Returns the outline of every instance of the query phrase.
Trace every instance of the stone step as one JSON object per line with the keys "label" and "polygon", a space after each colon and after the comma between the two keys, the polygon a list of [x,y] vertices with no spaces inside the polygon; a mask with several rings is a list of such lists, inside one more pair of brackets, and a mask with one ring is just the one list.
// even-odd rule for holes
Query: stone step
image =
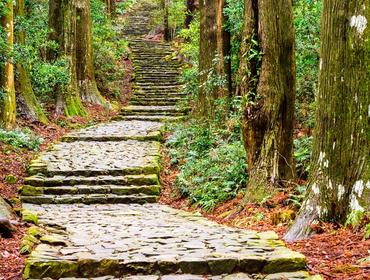
{"label": "stone step", "polygon": [[135,91],[133,98],[157,98],[170,98],[178,97],[182,99],[186,98],[187,95],[184,93],[176,91]]}
{"label": "stone step", "polygon": [[150,121],[169,122],[177,122],[182,121],[187,117],[183,116],[176,116],[156,115],[131,115],[127,116],[119,115],[119,116],[115,118],[118,120],[141,120]]}
{"label": "stone step", "polygon": [[127,195],[101,194],[88,194],[84,195],[50,195],[28,196],[20,196],[20,198],[23,203],[27,203],[39,205],[46,204],[55,204],[53,205],[62,204],[84,204],[88,205],[93,204],[139,204],[154,203],[159,200],[159,196],[155,195],[145,195],[143,194]]}
{"label": "stone step", "polygon": [[[25,209],[39,214],[39,225],[53,225],[61,230],[53,234],[54,240],[64,240],[64,246],[44,243],[39,244],[25,263],[25,278],[39,279],[46,276],[55,279],[66,277],[96,277],[110,275],[120,278],[129,275],[140,277],[139,275],[162,275],[175,274],[214,275],[230,274],[237,272],[256,274],[270,274],[305,270],[306,260],[304,256],[285,247],[284,242],[278,240],[278,236],[272,232],[259,232],[230,228],[207,220],[199,215],[173,209],[163,205],[155,204],[136,205],[138,204],[88,205],[75,204],[69,205],[34,205],[24,204]],[[87,204],[95,199],[92,197],[85,200]],[[110,199],[123,199],[118,196]],[[68,202],[68,197],[64,201]]]}
{"label": "stone step", "polygon": [[[214,276],[210,275],[179,274],[159,275],[139,275],[132,276],[128,275],[117,278],[114,276],[105,276],[97,278],[80,278],[82,277],[74,278],[61,278],[58,280],[252,280],[254,279],[275,280],[322,280],[324,279],[317,275],[311,276],[307,271],[297,271],[293,272],[288,272],[269,274],[261,274],[257,275],[244,273],[237,273],[218,275]],[[45,278],[40,279],[43,280],[49,280],[51,279]],[[35,278],[30,280],[36,280]]]}
{"label": "stone step", "polygon": [[124,176],[120,175],[116,176],[107,175],[103,175],[94,177],[72,176],[61,176],[47,177],[40,175],[36,175],[29,177],[25,179],[25,184],[28,185],[38,187],[56,187],[65,185],[69,186],[84,185],[92,186],[109,185],[116,185],[127,186],[134,185],[138,186],[147,185],[158,185],[159,183],[158,175],[154,174],[149,174],[147,175],[128,175]]}
{"label": "stone step", "polygon": [[95,186],[89,185],[62,186],[52,187],[37,187],[26,185],[21,188],[19,192],[21,196],[32,196],[55,195],[75,195],[98,194],[103,194],[126,195],[142,194],[149,195],[154,195],[158,196],[160,193],[160,185],[144,185],[140,186],[132,185],[128,186],[116,185],[99,185]]}
{"label": "stone step", "polygon": [[135,115],[139,114],[150,115],[152,114],[157,115],[180,115],[184,114],[190,110],[187,108],[182,109],[178,108],[175,106],[139,106],[131,105],[133,106],[128,106],[123,108],[121,111],[121,115],[130,115],[135,114]]}
{"label": "stone step", "polygon": [[162,134],[161,130],[164,124],[160,123],[151,122],[131,121],[127,122],[123,121],[120,122],[113,122],[101,124],[87,128],[77,131],[72,132],[63,137],[62,141],[68,142],[79,141],[123,141],[127,140],[148,141],[154,140],[157,141],[162,141]]}
{"label": "stone step", "polygon": [[154,141],[148,141],[126,140],[128,141],[84,142],[86,141],[64,142],[56,144],[48,151],[42,153],[37,159],[32,161],[29,168],[30,175],[43,174],[47,177],[51,177],[59,175],[64,176],[78,176],[93,177],[105,175],[123,176],[121,175],[159,174],[160,168],[159,162],[160,154],[160,142]]}
{"label": "stone step", "polygon": [[131,98],[130,103],[130,105],[147,106],[171,106],[176,105],[178,101],[173,101],[169,100],[165,101],[153,100],[154,99],[144,100],[146,99],[139,100],[141,99],[133,100]]}

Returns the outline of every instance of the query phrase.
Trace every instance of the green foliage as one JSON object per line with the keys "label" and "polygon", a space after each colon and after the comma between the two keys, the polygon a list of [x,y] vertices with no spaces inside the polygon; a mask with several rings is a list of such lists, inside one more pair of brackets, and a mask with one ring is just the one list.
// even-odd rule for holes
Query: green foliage
{"label": "green foliage", "polygon": [[369,223],[367,224],[366,225],[364,231],[364,238],[366,239],[370,239],[370,223]]}
{"label": "green foliage", "polygon": [[[105,9],[105,4],[98,0],[91,0],[91,15],[93,23],[93,42],[94,54],[95,74],[98,87],[101,92],[108,96],[117,98],[120,93],[122,76],[125,74],[122,66],[119,62],[122,56],[128,56],[128,41],[118,39],[118,33],[113,26],[113,24],[106,14]],[[130,6],[128,2],[125,6],[120,6],[121,8],[120,12],[123,12],[123,7],[126,9]],[[129,1],[132,5],[133,1]]]}
{"label": "green foliage", "polygon": [[362,220],[365,216],[365,215],[364,211],[357,210],[353,210],[355,211],[350,212],[345,223],[346,226],[351,226],[352,228],[356,228],[361,225]]}
{"label": "green foliage", "polygon": [[230,123],[229,127],[224,129],[218,129],[214,126],[209,124],[194,121],[189,123],[179,125],[175,127],[173,135],[167,143],[171,159],[171,163],[178,165],[180,172],[176,181],[176,186],[182,195],[189,197],[191,203],[196,205],[207,211],[211,210],[219,204],[236,196],[238,192],[244,189],[247,181],[246,166],[246,157],[244,148],[241,140],[239,127]]}
{"label": "green foliage", "polygon": [[199,14],[197,14],[194,19],[191,23],[188,29],[182,29],[179,35],[184,41],[181,45],[180,53],[186,58],[188,64],[183,70],[181,79],[184,85],[183,92],[193,99],[198,96],[199,88],[199,51],[200,33],[200,29]]}
{"label": "green foliage", "polygon": [[69,82],[70,78],[68,68],[68,62],[63,56],[53,61],[49,61],[46,56],[48,51],[58,51],[58,45],[49,39],[48,16],[48,1],[44,0],[34,0],[25,2],[27,13],[26,17],[15,17],[15,32],[24,31],[26,35],[26,46],[20,45],[19,43],[15,45],[15,61],[21,63],[30,69],[32,86],[36,95],[44,99],[54,98],[55,89],[65,87]]}
{"label": "green foliage", "polygon": [[320,22],[322,7],[322,0],[297,0],[294,5],[294,21],[296,36],[296,48],[297,70],[297,116],[298,122],[308,127],[313,127],[313,114],[312,105],[318,84],[319,62],[319,58],[320,38],[319,34],[320,30]]}
{"label": "green foliage", "polygon": [[[242,39],[242,35],[244,20],[244,0],[227,0],[227,6],[224,10],[224,13],[227,19],[226,27],[229,31],[231,35],[231,63],[233,76],[237,76],[237,72],[239,68],[240,54],[240,48]],[[236,82],[238,78],[234,77],[234,82]]]}
{"label": "green foliage", "polygon": [[311,135],[310,137],[304,136],[306,137],[301,137],[294,140],[294,157],[296,161],[296,165],[297,173],[298,174],[300,178],[306,178],[308,174],[312,148],[313,142],[313,138]]}
{"label": "green foliage", "polygon": [[25,148],[31,150],[38,150],[38,149],[40,145],[43,141],[43,139],[34,134],[30,129],[24,129],[19,131],[13,130],[15,131],[8,131],[1,129],[0,130],[0,142],[2,142],[6,144],[8,144],[16,148]]}
{"label": "green foliage", "polygon": [[116,10],[117,14],[122,15],[126,14],[129,9],[135,4],[137,0],[125,0],[127,1],[116,2]]}

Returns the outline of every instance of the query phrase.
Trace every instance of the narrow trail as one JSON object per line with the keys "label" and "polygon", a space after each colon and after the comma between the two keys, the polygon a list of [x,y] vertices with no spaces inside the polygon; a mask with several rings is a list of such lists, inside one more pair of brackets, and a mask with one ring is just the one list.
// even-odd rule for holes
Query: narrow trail
{"label": "narrow trail", "polygon": [[118,120],[71,133],[32,163],[30,167],[30,175],[21,193],[24,210],[37,213],[40,227],[44,229],[40,242],[26,261],[25,278],[32,279],[89,279],[93,278],[106,279],[180,280],[213,279],[310,279],[305,270],[306,261],[303,255],[287,249],[273,232],[260,233],[221,226],[194,214],[172,209],[157,203],[160,192],[159,172],[161,129],[164,121],[178,121],[186,116],[186,110],[175,105],[186,97],[179,92],[179,62],[166,57],[171,53],[170,44],[146,40],[141,37],[149,32],[151,12],[158,7],[143,3],[137,5],[129,17],[125,35],[129,36],[136,79],[133,96],[129,106],[123,109]]}

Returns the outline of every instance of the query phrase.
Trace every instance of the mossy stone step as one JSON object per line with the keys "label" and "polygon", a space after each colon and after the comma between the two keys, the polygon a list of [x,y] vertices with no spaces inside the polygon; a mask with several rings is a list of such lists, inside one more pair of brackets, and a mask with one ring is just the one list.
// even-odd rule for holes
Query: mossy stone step
{"label": "mossy stone step", "polygon": [[[262,274],[256,275],[244,273],[237,273],[221,275],[214,276],[210,275],[179,274],[159,275],[124,276],[119,278],[112,276],[105,276],[97,278],[80,278],[82,277],[74,278],[60,278],[60,280],[258,280],[262,279],[267,280],[323,280],[323,278],[318,275],[311,275],[305,271],[297,271],[295,272],[291,272],[271,274]],[[49,280],[51,279],[44,278],[40,280]]]}
{"label": "mossy stone step", "polygon": [[94,177],[102,175],[112,175],[117,176],[128,175],[151,174],[159,174],[160,168],[159,162],[160,154],[160,142],[154,141],[143,141],[130,140],[126,141],[114,141],[100,142],[96,141],[90,142],[81,141],[69,142],[62,142],[55,145],[48,151],[42,153],[39,158],[31,162],[29,170],[30,175],[43,174],[47,177],[52,177],[57,175]]}
{"label": "mossy stone step", "polygon": [[146,99],[142,100],[138,99],[136,100],[132,100],[130,101],[130,105],[134,105],[143,106],[147,105],[148,106],[171,106],[177,104],[177,103],[176,99],[175,101],[167,100],[169,101],[161,101],[153,99],[145,100]]}
{"label": "mossy stone step", "polygon": [[121,115],[115,118],[118,120],[142,120],[149,121],[168,122],[177,122],[182,121],[187,117],[185,116],[176,116],[156,115],[131,115],[123,116],[125,115]]}
{"label": "mossy stone step", "polygon": [[20,198],[23,203],[27,203],[39,205],[46,204],[83,204],[87,205],[96,204],[138,204],[155,203],[159,200],[159,196],[155,195],[146,195],[142,194],[128,195],[102,194],[88,194],[86,195],[51,195],[29,196],[20,196]]}
{"label": "mossy stone step", "polygon": [[156,185],[150,185],[152,186],[144,185],[139,186],[133,185],[128,186],[116,185],[99,185],[95,186],[89,185],[62,186],[55,187],[36,187],[27,185],[22,187],[19,192],[22,197],[30,196],[51,195],[75,195],[98,194],[104,194],[127,195],[141,194],[150,195],[154,195],[158,196],[160,193],[160,184]]}
{"label": "mossy stone step", "polygon": [[144,175],[140,174],[140,175],[113,176],[109,175],[105,175],[94,177],[70,176],[63,176],[45,177],[40,175],[36,175],[29,177],[25,179],[25,184],[27,185],[39,187],[56,187],[65,185],[69,186],[84,185],[94,186],[105,185],[120,185],[125,186],[134,185],[138,186],[145,185],[158,185],[159,183],[158,175],[154,174]]}

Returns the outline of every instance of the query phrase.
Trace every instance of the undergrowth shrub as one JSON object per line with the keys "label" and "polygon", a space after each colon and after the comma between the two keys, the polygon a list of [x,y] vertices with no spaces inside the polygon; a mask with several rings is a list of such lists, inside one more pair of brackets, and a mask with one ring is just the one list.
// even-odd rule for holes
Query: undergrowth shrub
{"label": "undergrowth shrub", "polygon": [[176,180],[175,186],[181,195],[188,197],[191,203],[202,208],[206,211],[211,211],[219,204],[227,200],[235,197],[239,192],[245,188],[247,182],[246,165],[246,156],[242,141],[241,142],[238,126],[230,123],[230,126],[222,129],[207,123],[200,123],[196,121],[192,121],[187,123],[178,125],[174,127],[174,133],[167,143],[168,148],[171,160],[171,164],[175,165],[179,168],[180,172]]}
{"label": "undergrowth shrub", "polygon": [[0,142],[10,145],[15,148],[24,148],[35,151],[38,150],[43,141],[43,138],[41,138],[36,135],[29,129],[27,129],[8,131],[1,129],[0,130]]}

